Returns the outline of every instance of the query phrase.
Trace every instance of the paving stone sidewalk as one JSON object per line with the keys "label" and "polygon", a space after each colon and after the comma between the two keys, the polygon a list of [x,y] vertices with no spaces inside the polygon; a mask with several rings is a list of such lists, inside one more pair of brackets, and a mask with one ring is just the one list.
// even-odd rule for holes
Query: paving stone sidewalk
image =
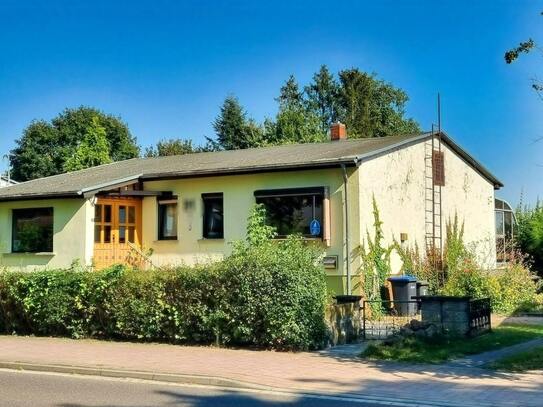
{"label": "paving stone sidewalk", "polygon": [[436,405],[475,406],[540,406],[543,399],[543,374],[504,374],[471,367],[443,365],[407,365],[388,363],[368,363],[352,356],[357,353],[350,349],[347,353],[336,352],[288,353],[265,351],[224,349],[209,347],[191,347],[160,344],[144,344],[87,340],[0,336],[0,364],[13,363],[41,365],[72,366],[93,369],[115,369],[128,372],[150,372],[174,375],[189,375],[220,378],[238,381],[252,385],[303,393],[322,393],[345,396],[354,396],[358,395],[404,399],[415,399]]}

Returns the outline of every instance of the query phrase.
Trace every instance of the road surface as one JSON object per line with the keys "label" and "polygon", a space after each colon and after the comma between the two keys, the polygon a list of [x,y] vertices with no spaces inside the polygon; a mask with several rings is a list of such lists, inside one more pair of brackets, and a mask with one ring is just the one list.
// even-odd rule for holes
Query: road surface
{"label": "road surface", "polygon": [[358,400],[350,400],[339,397],[302,397],[295,395],[255,391],[239,391],[201,386],[188,386],[121,379],[112,379],[86,376],[62,375],[43,373],[0,370],[0,407],[7,407],[159,407],[164,406],[173,407],[242,407],[249,406],[270,407],[279,406],[330,407],[349,406],[374,407],[381,405]]}

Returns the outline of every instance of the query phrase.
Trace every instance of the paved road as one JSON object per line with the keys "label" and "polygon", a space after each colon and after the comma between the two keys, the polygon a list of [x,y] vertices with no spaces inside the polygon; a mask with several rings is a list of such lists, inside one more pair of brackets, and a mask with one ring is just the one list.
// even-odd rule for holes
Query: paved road
{"label": "paved road", "polygon": [[297,396],[262,392],[241,392],[205,387],[172,385],[120,379],[110,379],[79,376],[57,375],[42,373],[18,372],[2,370],[0,374],[0,407],[159,407],[164,406],[173,407],[239,407],[252,406],[265,407],[280,406],[331,407],[348,406],[377,407],[374,403],[357,402],[333,398],[301,398]]}

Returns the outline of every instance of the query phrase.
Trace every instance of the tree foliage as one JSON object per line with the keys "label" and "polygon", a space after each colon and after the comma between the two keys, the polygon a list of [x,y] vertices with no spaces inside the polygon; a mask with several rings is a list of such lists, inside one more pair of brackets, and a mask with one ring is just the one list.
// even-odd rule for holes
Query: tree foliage
{"label": "tree foliage", "polygon": [[395,87],[391,84],[378,79],[372,74],[367,74],[355,68],[339,72],[340,85],[339,100],[340,109],[339,118],[346,126],[350,138],[357,138],[380,137],[402,134],[411,134],[420,132],[420,128],[414,120],[405,118],[405,106],[408,100],[407,94],[402,90]]}
{"label": "tree foliage", "polygon": [[235,149],[292,143],[320,142],[327,140],[328,129],[332,123],[339,120],[345,123],[350,138],[379,137],[420,132],[419,125],[412,119],[406,117],[405,110],[408,99],[406,92],[372,75],[355,68],[340,71],[337,79],[324,64],[314,75],[310,83],[302,88],[292,74],[281,87],[277,99],[278,111],[274,118],[267,118],[262,125],[247,117],[247,113],[234,96],[228,96],[223,104],[219,115],[213,124],[216,134],[215,144],[221,149]]}
{"label": "tree foliage", "polygon": [[543,274],[543,205],[538,201],[534,207],[520,205],[516,210],[516,219],[517,223],[516,238],[518,244],[522,252],[528,254],[533,263],[534,268],[541,274]]}
{"label": "tree foliage", "polygon": [[146,149],[145,154],[146,157],[150,157],[169,156],[189,154],[195,152],[197,148],[193,144],[192,139],[175,139],[163,139],[157,142],[156,147],[151,146]]}
{"label": "tree foliage", "polygon": [[314,75],[311,83],[304,88],[306,96],[305,102],[307,106],[308,110],[312,112],[319,118],[322,132],[326,133],[332,123],[338,120],[341,106],[339,101],[340,89],[338,82],[330,72],[326,65],[322,65],[319,71]]}
{"label": "tree foliage", "polygon": [[109,144],[106,135],[106,131],[104,127],[100,125],[98,118],[94,117],[89,127],[83,130],[86,132],[81,143],[77,147],[74,154],[67,159],[64,164],[64,171],[75,171],[103,164],[110,163],[111,159],[109,155]]}
{"label": "tree foliage", "polygon": [[274,122],[270,121],[267,124],[264,136],[266,143],[271,144],[302,143],[323,141],[326,135],[321,126],[321,120],[314,112],[309,109],[304,101],[304,97],[295,78],[291,75],[281,88],[279,97],[276,99],[279,104],[279,110]]}
{"label": "tree foliage", "polygon": [[228,95],[222,104],[218,117],[214,120],[213,125],[217,138],[215,141],[207,139],[216,145],[218,149],[232,150],[239,149],[244,149],[253,147],[257,147],[263,144],[263,134],[262,127],[258,125],[255,121],[247,117],[247,113],[241,105],[239,101],[235,96]]}
{"label": "tree foliage", "polygon": [[[96,132],[103,132],[98,127],[104,131],[107,144],[107,155],[111,161],[117,161],[137,157],[139,153],[139,148],[136,143],[136,139],[131,134],[126,124],[119,118],[102,112],[94,108],[82,106],[78,108],[65,110],[49,122],[42,120],[35,120],[23,131],[23,135],[16,142],[17,146],[11,153],[10,158],[13,178],[19,181],[25,181],[36,178],[59,174],[65,171],[66,162],[77,153],[80,148],[86,148],[90,147],[88,139],[96,136]],[[100,154],[98,161],[105,161],[105,155]],[[95,162],[97,157],[95,156],[88,163]],[[99,150],[92,150],[93,155]],[[94,132],[94,136],[89,135]]]}
{"label": "tree foliage", "polygon": [[[539,51],[543,56],[543,51],[531,37],[528,40],[520,42],[519,45],[511,49],[504,54],[505,63],[510,64],[517,60],[522,54],[527,54],[535,50]],[[537,93],[539,97],[543,100],[543,82],[537,78],[533,78],[532,81],[532,87]],[[543,16],[543,12],[539,13]]]}

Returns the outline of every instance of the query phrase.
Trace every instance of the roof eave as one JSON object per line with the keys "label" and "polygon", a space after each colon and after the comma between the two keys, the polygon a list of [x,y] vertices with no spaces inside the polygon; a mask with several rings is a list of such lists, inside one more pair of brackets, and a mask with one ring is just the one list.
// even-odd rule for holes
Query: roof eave
{"label": "roof eave", "polygon": [[0,196],[0,202],[19,201],[37,200],[56,199],[76,199],[78,198],[83,199],[84,197],[74,191],[74,192],[51,193],[43,194],[28,194],[10,195]]}
{"label": "roof eave", "polygon": [[145,181],[182,178],[193,178],[219,176],[247,174],[270,172],[305,170],[319,169],[339,167],[340,165],[357,166],[357,157],[352,157],[346,157],[338,159],[317,161],[311,163],[301,164],[296,164],[282,165],[284,164],[261,166],[256,166],[241,168],[232,167],[228,168],[215,169],[207,171],[183,171],[175,172],[153,173],[145,174],[141,176],[141,180]]}
{"label": "roof eave", "polygon": [[498,190],[505,185],[496,177],[485,167],[477,160],[465,150],[461,147],[449,136],[445,132],[441,131],[441,136],[450,147],[465,160],[475,169],[483,176],[494,185],[494,189]]}

